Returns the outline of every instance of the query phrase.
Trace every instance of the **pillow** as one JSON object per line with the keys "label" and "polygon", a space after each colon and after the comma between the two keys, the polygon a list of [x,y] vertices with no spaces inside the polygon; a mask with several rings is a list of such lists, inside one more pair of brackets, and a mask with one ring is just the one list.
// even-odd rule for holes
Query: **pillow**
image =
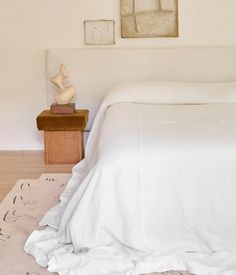
{"label": "pillow", "polygon": [[104,101],[123,102],[139,102],[144,103],[167,104],[198,104],[221,103],[236,103],[236,82],[208,83],[175,82],[142,81],[138,82],[134,82],[124,83],[118,85],[111,90],[106,97]]}

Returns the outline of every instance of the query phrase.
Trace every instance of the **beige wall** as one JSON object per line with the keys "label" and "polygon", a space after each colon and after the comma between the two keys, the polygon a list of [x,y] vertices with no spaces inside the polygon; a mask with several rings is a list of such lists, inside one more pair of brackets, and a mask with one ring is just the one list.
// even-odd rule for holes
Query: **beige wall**
{"label": "beige wall", "polygon": [[45,48],[77,48],[84,47],[83,40],[83,20],[90,19],[114,19],[116,23],[116,47],[158,47],[169,46],[173,47],[198,46],[236,46],[236,30],[235,26],[236,12],[236,0],[179,0],[179,21],[180,37],[165,39],[121,39],[119,21],[119,0],[102,0],[98,1],[86,0],[0,0],[0,79],[1,83],[0,118],[0,149],[42,149],[42,133],[38,133],[35,124],[35,117],[46,106],[45,69]]}

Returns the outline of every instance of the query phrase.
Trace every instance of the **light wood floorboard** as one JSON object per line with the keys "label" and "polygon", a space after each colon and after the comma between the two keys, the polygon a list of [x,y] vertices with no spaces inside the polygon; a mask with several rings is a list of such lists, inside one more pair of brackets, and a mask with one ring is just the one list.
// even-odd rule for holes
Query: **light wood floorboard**
{"label": "light wood floorboard", "polygon": [[0,202],[11,189],[18,179],[36,179],[43,173],[70,173],[73,166],[72,164],[64,165],[48,165],[44,164],[44,156],[43,151],[0,151]]}

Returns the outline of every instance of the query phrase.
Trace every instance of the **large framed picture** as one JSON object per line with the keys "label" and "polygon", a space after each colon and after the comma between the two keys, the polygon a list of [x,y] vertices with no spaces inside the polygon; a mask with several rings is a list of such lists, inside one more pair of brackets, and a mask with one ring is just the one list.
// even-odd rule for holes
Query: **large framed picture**
{"label": "large framed picture", "polygon": [[141,38],[164,37],[178,37],[179,34],[178,29],[178,0],[121,0],[121,32],[123,38]]}

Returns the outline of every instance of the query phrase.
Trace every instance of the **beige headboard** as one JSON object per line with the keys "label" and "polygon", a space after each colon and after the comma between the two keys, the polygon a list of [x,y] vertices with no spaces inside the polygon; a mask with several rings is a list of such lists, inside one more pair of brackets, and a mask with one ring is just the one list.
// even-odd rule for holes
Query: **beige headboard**
{"label": "beige headboard", "polygon": [[[101,101],[105,93],[112,87],[121,82],[141,80],[154,80],[212,82],[225,81],[236,81],[236,48],[160,48],[144,49],[93,48],[89,49],[48,49],[46,59],[47,79],[57,73],[60,64],[64,64],[68,70],[70,74],[68,82],[74,86],[77,92],[76,103],[77,108],[87,108],[90,112],[90,119],[88,125],[89,130],[96,112]],[[52,104],[55,91],[54,86],[47,80],[47,87],[48,105]]]}

